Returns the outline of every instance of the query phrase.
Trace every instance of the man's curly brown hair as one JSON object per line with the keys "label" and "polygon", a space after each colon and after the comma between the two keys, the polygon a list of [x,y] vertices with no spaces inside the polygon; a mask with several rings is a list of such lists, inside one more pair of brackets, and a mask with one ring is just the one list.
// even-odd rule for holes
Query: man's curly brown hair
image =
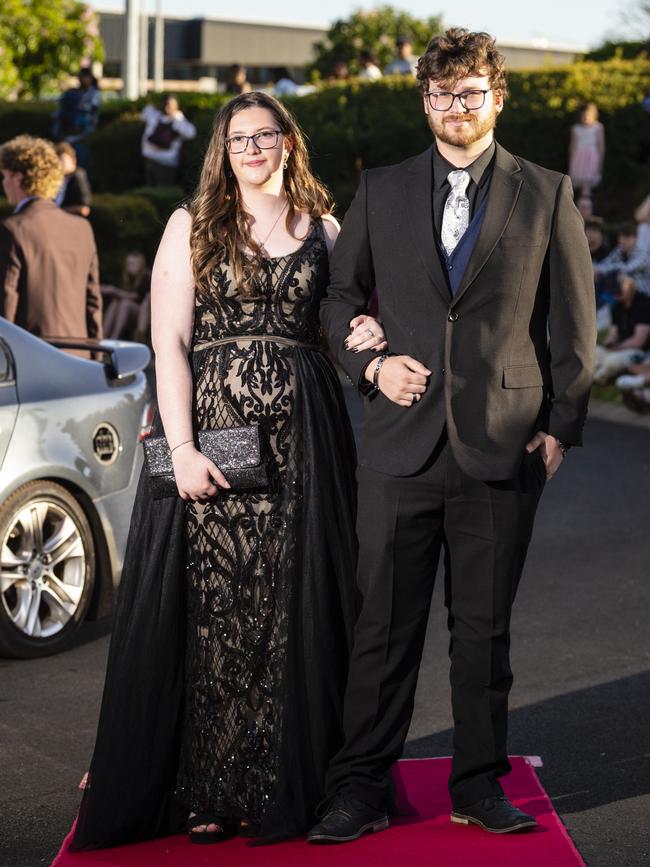
{"label": "man's curly brown hair", "polygon": [[423,92],[429,91],[429,79],[451,86],[460,79],[474,75],[487,75],[492,89],[501,92],[505,98],[507,91],[505,67],[505,57],[497,50],[495,40],[491,35],[485,32],[472,32],[463,28],[451,28],[431,39],[424,54],[420,57],[417,68],[417,80]]}
{"label": "man's curly brown hair", "polygon": [[34,196],[50,199],[55,199],[63,181],[63,174],[57,154],[53,145],[44,139],[21,134],[0,147],[0,169],[23,174],[21,185],[27,196]]}

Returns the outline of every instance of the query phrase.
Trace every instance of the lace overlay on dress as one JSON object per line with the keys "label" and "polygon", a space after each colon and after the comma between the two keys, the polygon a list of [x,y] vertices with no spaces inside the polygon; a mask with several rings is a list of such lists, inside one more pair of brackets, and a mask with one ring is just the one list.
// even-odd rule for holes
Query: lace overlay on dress
{"label": "lace overlay on dress", "polygon": [[193,352],[196,427],[202,429],[257,422],[270,445],[276,481],[268,492],[222,494],[205,504],[188,503],[186,508],[187,570],[187,634],[181,756],[176,794],[186,808],[261,822],[276,780],[284,705],[282,690],[286,661],[288,611],[297,576],[295,542],[299,533],[303,457],[299,431],[292,420],[297,387],[295,347],[247,339],[247,335],[274,334],[314,345],[319,342],[318,304],[328,281],[327,251],[321,222],[314,222],[306,239],[294,254],[265,260],[256,300],[242,298],[235,286],[231,269],[226,263],[214,272],[214,291],[209,298],[196,298],[194,345],[233,336],[239,341]]}

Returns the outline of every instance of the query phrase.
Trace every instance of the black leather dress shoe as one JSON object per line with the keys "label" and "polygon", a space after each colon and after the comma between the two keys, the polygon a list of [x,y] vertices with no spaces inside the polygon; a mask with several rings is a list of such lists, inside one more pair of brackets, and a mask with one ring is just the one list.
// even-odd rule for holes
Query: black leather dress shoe
{"label": "black leather dress shoe", "polygon": [[388,828],[389,824],[387,815],[377,811],[360,801],[344,795],[338,795],[334,800],[325,816],[307,835],[307,842],[319,844],[349,842],[357,839],[367,832],[372,831],[376,832]]}
{"label": "black leather dress shoe", "polygon": [[451,816],[452,823],[468,825],[472,823],[491,833],[506,833],[515,832],[536,827],[537,823],[535,819],[512,805],[505,795],[489,797],[467,807],[452,811]]}

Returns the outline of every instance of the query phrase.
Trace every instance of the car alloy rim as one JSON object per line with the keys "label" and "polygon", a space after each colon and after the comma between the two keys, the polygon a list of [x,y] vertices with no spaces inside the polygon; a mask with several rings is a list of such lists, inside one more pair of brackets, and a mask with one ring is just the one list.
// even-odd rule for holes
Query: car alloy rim
{"label": "car alloy rim", "polygon": [[74,615],[81,601],[86,579],[86,557],[79,527],[71,515],[61,505],[48,500],[37,499],[27,504],[14,516],[2,540],[0,574],[0,586],[3,605],[15,627],[30,638],[49,638],[61,631]]}

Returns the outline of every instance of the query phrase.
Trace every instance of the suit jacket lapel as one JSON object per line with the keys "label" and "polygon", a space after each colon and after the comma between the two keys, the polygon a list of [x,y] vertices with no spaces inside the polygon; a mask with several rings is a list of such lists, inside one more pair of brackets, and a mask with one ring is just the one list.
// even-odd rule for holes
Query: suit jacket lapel
{"label": "suit jacket lapel", "polygon": [[454,304],[458,302],[485,264],[504,231],[515,207],[522,181],[518,175],[522,169],[512,155],[497,143],[494,168],[487,197],[486,209],[477,240],[458,290],[454,298]]}
{"label": "suit jacket lapel", "polygon": [[450,302],[451,296],[436,246],[433,221],[432,180],[433,173],[431,148],[414,159],[405,175],[404,186],[409,217],[417,251],[434,285],[446,304]]}

